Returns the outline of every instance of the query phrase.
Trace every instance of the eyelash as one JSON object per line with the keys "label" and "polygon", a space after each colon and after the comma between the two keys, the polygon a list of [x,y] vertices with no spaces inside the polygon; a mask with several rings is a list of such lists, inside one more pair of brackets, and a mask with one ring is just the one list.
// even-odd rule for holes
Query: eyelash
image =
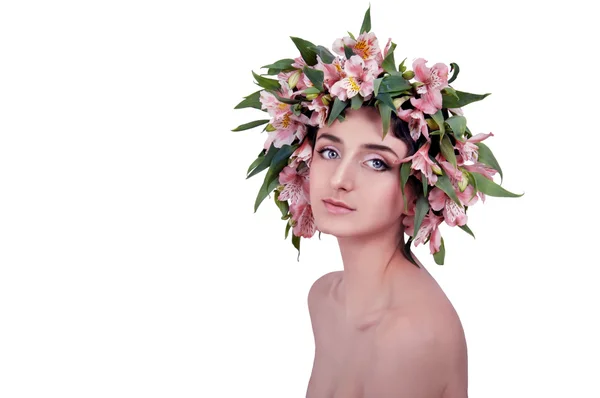
{"label": "eyelash", "polygon": [[[390,168],[383,160],[376,158],[374,159],[369,159],[369,161],[373,161],[376,160],[380,162],[383,166],[383,168],[379,169],[375,168],[374,170],[378,172],[383,172],[389,170]],[[326,151],[330,151],[338,153],[336,151],[330,148],[326,147],[316,151],[320,154],[321,154]],[[332,159],[326,158],[324,158],[330,160]],[[322,157],[324,156],[322,155],[321,155]]]}

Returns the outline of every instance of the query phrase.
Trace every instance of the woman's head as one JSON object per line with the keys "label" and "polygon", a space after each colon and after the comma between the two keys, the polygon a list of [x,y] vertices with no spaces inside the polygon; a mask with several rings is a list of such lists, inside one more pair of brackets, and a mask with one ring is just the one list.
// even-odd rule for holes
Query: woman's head
{"label": "woman's head", "polygon": [[[342,122],[336,120],[332,125],[308,131],[313,150],[310,171],[310,200],[315,221],[318,230],[340,237],[376,234],[390,229],[397,231],[402,228],[401,221],[404,211],[404,200],[413,201],[415,186],[407,183],[404,198],[400,186],[400,160],[413,154],[416,150],[415,143],[411,140],[407,124],[392,114],[389,132],[382,141],[382,122],[378,110],[373,107],[362,107],[357,110],[348,109]],[[344,214],[334,214],[323,200],[332,199],[346,203],[354,211]]]}

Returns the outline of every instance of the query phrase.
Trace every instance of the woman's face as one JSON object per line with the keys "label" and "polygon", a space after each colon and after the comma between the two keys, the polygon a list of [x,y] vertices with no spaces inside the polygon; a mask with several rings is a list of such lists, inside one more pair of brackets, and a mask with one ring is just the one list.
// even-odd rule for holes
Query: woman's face
{"label": "woman's face", "polygon": [[[397,229],[404,209],[404,203],[400,185],[400,164],[396,162],[407,156],[407,146],[390,131],[382,141],[382,122],[377,109],[370,107],[363,107],[356,110],[347,109],[344,122],[335,121],[331,126],[319,129],[316,137],[309,177],[310,187],[310,199],[317,229],[338,237],[342,237],[374,234],[390,228]],[[347,212],[324,203],[327,198],[343,202],[353,210]],[[405,190],[409,190],[408,183]]]}

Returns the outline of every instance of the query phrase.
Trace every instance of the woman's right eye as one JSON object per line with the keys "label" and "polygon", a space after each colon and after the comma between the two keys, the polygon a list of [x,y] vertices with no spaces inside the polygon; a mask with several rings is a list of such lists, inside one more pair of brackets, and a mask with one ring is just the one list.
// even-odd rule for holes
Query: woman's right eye
{"label": "woman's right eye", "polygon": [[[319,154],[322,154],[327,151],[330,152],[335,153],[337,156],[337,153],[333,150],[329,148],[324,148],[318,151]],[[325,156],[321,156],[327,159],[332,159],[332,158]]]}

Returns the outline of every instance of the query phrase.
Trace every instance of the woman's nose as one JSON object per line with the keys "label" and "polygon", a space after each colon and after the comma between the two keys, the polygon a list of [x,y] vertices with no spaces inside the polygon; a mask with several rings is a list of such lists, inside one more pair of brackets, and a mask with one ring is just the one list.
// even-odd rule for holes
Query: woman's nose
{"label": "woman's nose", "polygon": [[338,162],[331,179],[332,188],[337,189],[335,190],[343,189],[347,191],[354,189],[354,165],[349,161],[342,160]]}

